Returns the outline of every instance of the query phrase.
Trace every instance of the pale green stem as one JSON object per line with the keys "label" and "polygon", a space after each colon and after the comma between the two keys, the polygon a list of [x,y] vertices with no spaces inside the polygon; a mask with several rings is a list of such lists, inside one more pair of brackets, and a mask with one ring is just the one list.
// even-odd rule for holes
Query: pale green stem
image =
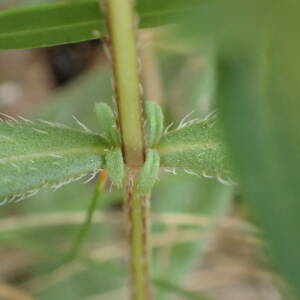
{"label": "pale green stem", "polygon": [[121,133],[122,143],[126,165],[130,167],[139,168],[143,163],[145,158],[144,139],[143,135],[142,116],[140,93],[140,88],[138,68],[135,32],[134,6],[132,0],[107,0],[106,3],[108,29],[110,34],[109,40],[112,54],[117,102],[118,115]]}
{"label": "pale green stem", "polygon": [[122,147],[126,169],[126,174],[124,182],[124,194],[130,252],[130,260],[131,280],[132,300],[150,300],[150,295],[148,267],[148,250],[147,201],[147,197],[136,193],[135,188],[141,169],[145,160],[145,148],[143,126],[142,107],[140,93],[140,88],[136,45],[134,3],[132,0],[106,0],[105,4],[106,16],[109,34],[108,40],[111,50],[114,72],[117,101],[118,119],[121,133]]}

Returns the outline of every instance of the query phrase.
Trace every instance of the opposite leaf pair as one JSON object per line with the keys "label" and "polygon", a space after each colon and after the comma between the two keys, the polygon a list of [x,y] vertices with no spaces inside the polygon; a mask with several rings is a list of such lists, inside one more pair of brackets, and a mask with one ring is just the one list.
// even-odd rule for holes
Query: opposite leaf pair
{"label": "opposite leaf pair", "polygon": [[[150,147],[158,144],[163,132],[164,120],[162,111],[160,107],[157,103],[149,101],[145,101],[145,110],[146,124],[145,129],[147,146]],[[101,102],[95,104],[95,110],[99,123],[100,129],[103,135],[108,141],[112,146],[120,146],[120,136],[117,123],[116,121],[116,117],[109,105],[105,103]]]}
{"label": "opposite leaf pair", "polygon": [[[73,129],[63,125],[40,120],[35,122],[21,118],[11,118],[0,122],[0,199],[2,204],[9,202],[19,201],[34,194],[42,187],[51,187],[56,189],[73,181],[85,178],[87,182],[97,175],[100,169],[107,168],[113,182],[118,186],[122,185],[124,170],[123,158],[120,148],[120,139],[115,118],[111,108],[105,104],[97,104],[96,111],[99,118],[103,136],[87,131]],[[195,120],[182,124],[179,128],[163,134],[163,118],[161,110],[157,104],[150,102],[146,102],[145,107],[146,123],[145,127],[147,150],[147,158],[140,177],[140,182],[136,187],[140,193],[147,193],[156,181],[158,173],[160,167],[173,172],[176,168],[180,168],[191,174],[200,175],[207,177],[216,177],[222,182],[231,182],[232,175],[228,163],[227,155],[223,145],[221,136],[214,116],[202,121]]]}
{"label": "opposite leaf pair", "polygon": [[[95,111],[101,125],[102,133],[112,147],[105,155],[105,168],[108,172],[112,183],[119,187],[123,186],[122,185],[125,173],[125,168],[120,143],[120,136],[115,116],[111,108],[105,103],[97,103],[95,106]],[[148,147],[156,145],[159,141],[162,135],[163,129],[163,114],[158,104],[148,101],[145,104],[145,112],[146,120],[145,125],[146,143]],[[141,171],[139,183],[136,185],[137,192],[144,194],[150,192],[158,177],[160,162],[160,157],[157,150],[148,148],[146,155],[146,160]]]}

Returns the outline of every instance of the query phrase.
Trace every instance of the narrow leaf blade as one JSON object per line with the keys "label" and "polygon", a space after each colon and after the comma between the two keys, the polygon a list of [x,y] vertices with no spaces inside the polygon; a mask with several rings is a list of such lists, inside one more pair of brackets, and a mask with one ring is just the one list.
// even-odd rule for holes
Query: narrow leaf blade
{"label": "narrow leaf blade", "polygon": [[[76,0],[72,1],[63,1],[33,6],[29,6],[7,10],[0,12],[0,49],[13,49],[43,47],[95,39],[104,36],[106,32],[104,17],[98,0]],[[140,19],[140,27],[144,28],[163,25],[180,21],[185,16],[196,6],[202,3],[202,0],[191,0],[187,2],[179,0],[175,1],[154,1],[143,0],[138,1],[137,8]]]}
{"label": "narrow leaf blade", "polygon": [[[299,257],[300,237],[299,233],[300,223],[300,204],[299,200],[300,190],[299,182],[300,166],[300,147],[299,104],[300,92],[298,82],[300,62],[298,56],[300,45],[298,33],[290,36],[287,32],[291,31],[291,26],[283,33],[279,30],[273,35],[284,40],[274,41],[267,47],[253,49],[249,47],[240,51],[233,51],[222,62],[220,69],[220,89],[218,98],[226,136],[230,147],[241,186],[245,198],[251,205],[270,243],[275,262],[292,285],[298,296],[300,295],[300,271]],[[286,57],[290,58],[290,63],[286,64]],[[265,39],[262,45],[267,45]],[[285,23],[281,22],[279,28]]]}
{"label": "narrow leaf blade", "polygon": [[155,278],[153,281],[156,286],[161,289],[164,290],[168,291],[170,293],[180,295],[184,297],[186,298],[184,299],[197,300],[213,300],[213,299],[209,297],[204,295],[199,292],[190,291],[178,285],[163,279],[159,278]]}
{"label": "narrow leaf blade", "polygon": [[34,6],[30,6],[2,11],[0,14],[0,49],[27,48],[51,46],[52,45],[95,39],[95,30],[104,30],[104,18],[101,16],[98,1],[89,0],[70,2],[58,2]]}

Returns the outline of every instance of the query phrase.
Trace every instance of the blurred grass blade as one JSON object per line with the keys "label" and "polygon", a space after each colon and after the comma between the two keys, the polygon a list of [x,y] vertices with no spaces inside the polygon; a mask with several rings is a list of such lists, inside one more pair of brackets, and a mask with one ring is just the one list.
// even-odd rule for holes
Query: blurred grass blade
{"label": "blurred grass blade", "polygon": [[[300,262],[299,258],[300,240],[299,230],[300,226],[300,187],[299,183],[300,169],[300,124],[299,120],[300,104],[299,73],[300,67],[299,50],[300,52],[299,27],[285,20],[275,19],[278,26],[274,32],[273,39],[267,40],[264,36],[263,43],[264,47],[242,47],[238,50],[233,50],[225,57],[220,65],[220,88],[218,98],[221,109],[225,131],[245,198],[250,202],[271,244],[275,261],[294,287],[300,297]],[[259,45],[257,41],[251,45]],[[288,27],[282,27],[287,22]]]}
{"label": "blurred grass blade", "polygon": [[207,120],[195,123],[191,125],[187,125],[183,127],[169,132],[162,137],[157,147],[161,157],[161,167],[174,168],[179,167],[191,172],[194,172],[205,177],[216,177],[225,181],[232,181],[232,175],[228,163],[228,159],[224,147],[220,133],[216,124],[216,119],[214,115]]}
{"label": "blurred grass blade", "polygon": [[85,240],[88,234],[92,224],[93,218],[94,213],[95,213],[100,201],[102,200],[108,174],[107,175],[107,171],[104,170],[100,173],[96,188],[89,207],[86,214],[85,220],[81,227],[79,232],[73,245],[70,252],[65,259],[65,262],[69,262],[77,257],[80,253],[80,251]]}
{"label": "blurred grass blade", "polygon": [[187,290],[177,285],[165,280],[161,279],[153,279],[153,283],[159,288],[167,291],[170,293],[180,295],[184,297],[184,299],[197,300],[214,300],[211,298],[200,294],[200,292],[196,292]]}
{"label": "blurred grass blade", "polygon": [[42,187],[49,186],[57,188],[62,185],[79,179],[91,172],[95,172],[102,167],[102,155],[107,144],[101,137],[93,134],[79,131],[60,126],[41,123],[23,122],[17,121],[4,121],[0,122],[0,199],[4,199],[1,204],[12,201],[18,201],[34,194]]}
{"label": "blurred grass blade", "polygon": [[[196,177],[185,174],[178,174],[177,176],[169,175],[165,176],[157,183],[153,201],[153,212],[165,213],[186,214],[192,217],[205,217],[209,222],[203,224],[199,227],[194,227],[193,231],[199,235],[188,241],[182,241],[181,237],[185,236],[189,230],[193,227],[176,225],[168,225],[163,227],[158,224],[153,224],[153,233],[159,233],[164,232],[166,236],[173,235],[175,243],[170,242],[167,253],[165,252],[166,248],[158,249],[154,254],[152,269],[153,278],[166,278],[174,284],[180,285],[186,280],[189,273],[202,258],[206,248],[207,243],[210,241],[211,233],[216,229],[216,225],[229,213],[232,205],[233,193],[233,188],[209,179],[200,179]],[[167,300],[174,299],[167,290],[159,289],[155,289],[154,299]],[[164,199],[163,202],[158,200]]]}
{"label": "blurred grass blade", "polygon": [[[100,71],[94,70],[84,73],[67,86],[53,94],[47,101],[47,105],[37,108],[37,110],[27,116],[31,119],[40,119],[53,120],[51,121],[65,124],[73,127],[74,121],[73,114],[77,117],[87,126],[96,132],[100,132],[101,127],[97,118],[91,118],[94,112],[93,108],[95,100],[95,95],[101,95],[101,99],[109,101],[112,97],[111,80],[111,72],[107,67],[103,66]],[[85,102],[81,100],[85,98]]]}
{"label": "blurred grass blade", "polygon": [[[105,24],[103,14],[100,8],[100,0],[75,0],[73,1],[61,1],[52,3],[33,6],[29,6],[8,10],[0,11],[0,49],[12,49],[42,47],[88,40],[99,38],[105,35]],[[140,21],[140,27],[151,27],[175,22],[187,15],[196,5],[197,7],[203,0],[191,0],[187,2],[178,0],[174,1],[164,1],[158,0],[152,1],[144,0],[140,0],[137,5]]]}

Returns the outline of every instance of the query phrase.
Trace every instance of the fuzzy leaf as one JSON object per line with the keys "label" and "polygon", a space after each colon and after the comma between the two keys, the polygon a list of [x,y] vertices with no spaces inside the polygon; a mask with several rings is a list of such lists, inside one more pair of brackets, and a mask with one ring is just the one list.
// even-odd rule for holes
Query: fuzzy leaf
{"label": "fuzzy leaf", "polygon": [[194,173],[208,177],[216,177],[221,181],[231,181],[232,177],[228,161],[228,158],[223,144],[221,135],[217,127],[215,118],[211,118],[205,121],[198,122],[170,132],[164,135],[161,139],[157,147],[161,158],[161,166],[165,167],[174,168],[180,167],[184,169],[188,172]]}
{"label": "fuzzy leaf", "polygon": [[121,149],[118,146],[117,148],[111,149],[106,153],[105,160],[106,158],[106,163],[105,167],[107,170],[110,178],[113,184],[114,184],[118,187],[122,186],[125,171],[124,170],[124,164],[123,157]]}
{"label": "fuzzy leaf", "polygon": [[156,151],[158,150],[148,149],[147,154],[146,160],[141,171],[140,178],[137,188],[138,193],[145,194],[149,193],[153,187],[158,178],[159,171],[160,165],[160,160],[159,153]]}
{"label": "fuzzy leaf", "polygon": [[[42,47],[95,39],[104,36],[106,31],[104,17],[100,7],[99,0],[76,0],[72,1],[61,1],[47,4],[17,8],[0,12],[0,49],[12,49]],[[164,1],[158,0],[152,1],[144,0],[140,0],[137,5],[137,9],[140,17],[140,27],[149,27],[172,23],[181,19],[191,10],[202,2],[201,0],[190,0],[187,2],[181,0],[171,1]]]}
{"label": "fuzzy leaf", "polygon": [[112,144],[116,146],[120,145],[120,138],[115,116],[111,108],[108,104],[102,102],[100,103],[95,103],[95,110],[97,118],[98,118],[100,130],[103,134],[110,142]]}
{"label": "fuzzy leaf", "polygon": [[0,199],[4,199],[2,203],[9,201],[17,201],[33,194],[42,187],[47,186],[59,187],[64,183],[68,183],[86,175],[91,172],[95,172],[102,167],[102,155],[108,146],[102,137],[92,134],[60,126],[38,123],[6,121],[0,122]]}
{"label": "fuzzy leaf", "polygon": [[146,126],[145,128],[148,145],[151,146],[157,144],[159,141],[163,131],[164,116],[160,106],[155,102],[151,101],[147,101],[146,100],[145,105]]}

